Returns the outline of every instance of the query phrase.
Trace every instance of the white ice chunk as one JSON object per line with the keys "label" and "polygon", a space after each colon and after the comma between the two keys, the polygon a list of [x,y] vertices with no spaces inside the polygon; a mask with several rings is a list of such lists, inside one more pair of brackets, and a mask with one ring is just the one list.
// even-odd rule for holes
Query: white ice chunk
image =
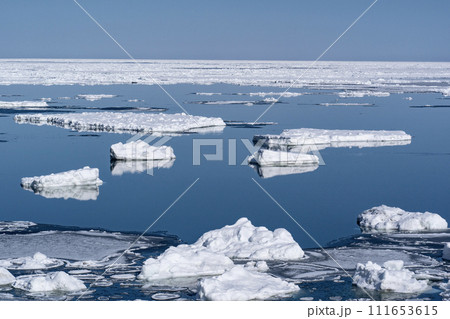
{"label": "white ice chunk", "polygon": [[309,166],[314,165],[319,163],[319,158],[315,155],[301,153],[280,151],[276,151],[265,149],[261,149],[256,152],[248,159],[249,163],[254,163],[260,166]]}
{"label": "white ice chunk", "polygon": [[269,270],[269,268],[266,262],[264,261],[250,261],[245,264],[245,268],[250,269],[248,270],[253,270],[261,272],[265,272]]}
{"label": "white ice chunk", "polygon": [[6,222],[0,222],[0,232],[13,232],[25,230],[30,227],[36,225],[35,223],[27,221],[14,221],[8,222],[4,221]]}
{"label": "white ice chunk", "polygon": [[0,286],[5,285],[9,285],[15,282],[15,277],[6,269],[2,267],[0,267]]}
{"label": "white ice chunk", "polygon": [[243,300],[261,300],[268,299],[272,297],[283,297],[296,292],[300,290],[298,286],[271,275],[250,270],[240,265],[232,268],[232,269],[217,277],[201,279],[199,286],[199,294],[200,298],[208,300],[226,300],[230,301]]}
{"label": "white ice chunk", "polygon": [[302,128],[300,129],[291,129],[285,130],[279,135],[260,135],[254,136],[254,142],[261,140],[265,140],[265,143],[269,145],[319,145],[323,144],[332,147],[352,146],[351,143],[372,142],[411,141],[411,136],[402,131],[367,130],[330,130],[322,129]]}
{"label": "white ice chunk", "polygon": [[81,169],[74,170],[48,175],[22,178],[21,184],[23,188],[28,189],[36,190],[40,190],[46,188],[52,188],[74,186],[100,186],[103,182],[99,178],[99,170],[96,168],[91,168],[87,166]]}
{"label": "white ice chunk", "polygon": [[172,147],[168,146],[153,146],[141,140],[137,140],[139,141],[124,143],[126,144],[121,143],[113,144],[110,150],[111,158],[118,160],[169,160],[175,158],[175,156]]}
{"label": "white ice chunk", "polygon": [[103,131],[117,133],[128,133],[139,132],[143,133],[162,132],[171,132],[175,133],[180,132],[194,131],[198,129],[212,127],[225,127],[225,122],[220,118],[207,117],[188,115],[183,113],[173,114],[164,114],[134,113],[130,112],[126,113],[116,112],[86,112],[82,113],[50,114],[20,114],[15,116],[15,121],[19,123],[26,123],[38,125],[52,125],[80,131]]}
{"label": "white ice chunk", "polygon": [[41,253],[37,252],[31,257],[23,257],[6,259],[0,260],[0,266],[9,269],[32,270],[46,269],[60,266],[65,263],[62,261],[57,259],[49,258],[45,255]]}
{"label": "white ice chunk", "polygon": [[365,264],[357,264],[355,275],[353,278],[355,284],[360,287],[365,289],[376,290],[389,291],[401,293],[412,293],[424,291],[428,288],[427,282],[423,280],[418,280],[414,278],[414,273],[408,270],[403,268],[403,261],[399,260],[392,260],[384,263],[382,267],[379,265],[370,261]]}
{"label": "white ice chunk", "polygon": [[256,227],[246,218],[241,218],[233,225],[228,225],[220,229],[210,231],[202,235],[192,246],[199,247],[205,247],[217,253],[223,254],[231,258],[259,260],[296,260],[300,259],[304,256],[304,252],[294,240],[291,234],[285,229],[281,228],[277,229],[272,232],[265,227]]}
{"label": "white ice chunk", "polygon": [[450,260],[450,243],[446,243],[444,244],[443,253],[443,259],[448,260]]}
{"label": "white ice chunk", "polygon": [[357,219],[357,222],[361,229],[365,230],[384,231],[394,230],[395,231],[419,231],[440,230],[447,229],[448,226],[447,221],[437,214],[427,212],[423,213],[415,212],[408,212],[396,207],[390,207],[385,205],[381,205],[367,210],[360,214]]}
{"label": "white ice chunk", "polygon": [[30,108],[48,107],[48,104],[44,101],[0,101],[0,109],[5,109],[24,108]]}
{"label": "white ice chunk", "polygon": [[150,281],[175,278],[180,277],[192,277],[216,275],[223,273],[234,265],[231,259],[222,254],[214,252],[204,247],[195,247],[191,245],[180,245],[176,247],[170,247],[162,254],[156,258],[151,258],[145,261],[141,272],[137,278]]}
{"label": "white ice chunk", "polygon": [[95,101],[100,100],[106,98],[113,98],[117,96],[118,95],[104,94],[80,94],[76,97],[80,99],[85,99],[89,101]]}
{"label": "white ice chunk", "polygon": [[86,289],[86,287],[82,281],[64,272],[61,271],[42,275],[35,276],[37,275],[22,276],[18,277],[12,287],[19,289],[32,292],[41,292],[64,291],[78,291]]}

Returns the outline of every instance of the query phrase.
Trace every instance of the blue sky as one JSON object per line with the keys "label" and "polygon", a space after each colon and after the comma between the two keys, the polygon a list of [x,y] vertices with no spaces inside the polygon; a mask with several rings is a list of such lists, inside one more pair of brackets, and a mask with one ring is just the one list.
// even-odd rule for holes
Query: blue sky
{"label": "blue sky", "polygon": [[[208,0],[177,1],[129,0],[78,0],[135,58],[165,59],[257,59],[280,60],[313,60],[345,30],[373,1],[359,0],[282,0],[274,1],[232,0],[222,1]],[[379,0],[369,12],[324,56],[322,60],[377,60],[450,61],[450,0]],[[0,58],[128,58],[71,0],[1,0],[0,5]]]}

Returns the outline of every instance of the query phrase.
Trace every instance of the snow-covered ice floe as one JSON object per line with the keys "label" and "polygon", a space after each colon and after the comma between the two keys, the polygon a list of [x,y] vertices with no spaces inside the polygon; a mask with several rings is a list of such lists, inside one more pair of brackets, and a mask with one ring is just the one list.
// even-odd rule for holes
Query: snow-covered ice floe
{"label": "snow-covered ice floe", "polygon": [[134,133],[138,132],[147,133],[157,132],[162,133],[164,132],[171,133],[192,132],[198,129],[213,128],[221,128],[225,127],[225,123],[221,118],[207,117],[188,115],[183,113],[173,114],[162,114],[106,112],[85,112],[81,113],[55,114],[48,115],[44,114],[24,114],[16,115],[14,119],[18,123],[25,123],[37,125],[52,125],[80,131],[102,131],[116,133]]}
{"label": "snow-covered ice floe", "polygon": [[308,166],[315,165],[319,163],[319,158],[315,155],[300,153],[293,152],[277,151],[265,149],[260,149],[251,156],[249,157],[248,162],[250,163],[257,164],[260,166]]}
{"label": "snow-covered ice floe", "polygon": [[448,226],[447,221],[437,214],[427,212],[423,213],[417,212],[408,212],[396,207],[391,207],[383,205],[366,210],[357,217],[357,222],[361,229],[367,231],[422,231],[445,230]]}
{"label": "snow-covered ice floe", "polygon": [[174,159],[175,157],[172,147],[168,146],[153,146],[141,140],[137,140],[139,141],[124,143],[126,144],[120,143],[114,144],[111,146],[110,153],[112,159],[119,160],[167,160]]}
{"label": "snow-covered ice floe", "polygon": [[310,172],[314,171],[319,168],[319,165],[313,165],[291,166],[263,166],[251,164],[249,166],[253,167],[261,178],[270,178],[278,176],[297,174],[301,174]]}
{"label": "snow-covered ice floe", "polygon": [[353,145],[357,146],[361,143],[374,142],[396,142],[403,141],[407,144],[409,144],[411,140],[411,136],[402,131],[367,130],[330,130],[322,129],[303,128],[299,129],[289,129],[285,130],[279,135],[258,135],[254,136],[253,140],[255,144],[262,139],[265,145],[286,145],[290,146],[305,145],[324,145],[328,147],[349,147]]}
{"label": "snow-covered ice floe", "polygon": [[43,101],[0,101],[0,109],[9,109],[24,108],[28,109],[29,108],[37,108],[48,107],[48,106],[47,102]]}
{"label": "snow-covered ice floe", "polygon": [[28,228],[36,225],[35,223],[27,221],[11,221],[9,222],[5,221],[1,221],[0,224],[0,232],[13,232],[22,231],[28,229]]}
{"label": "snow-covered ice floe", "polygon": [[15,282],[15,278],[8,270],[3,267],[0,267],[0,286],[5,285],[9,285]]}
{"label": "snow-covered ice floe", "polygon": [[366,289],[382,291],[388,291],[402,293],[411,293],[420,292],[426,290],[428,287],[427,281],[423,280],[418,280],[414,277],[414,273],[408,270],[403,268],[403,261],[399,260],[392,260],[384,263],[383,267],[375,263],[369,262],[366,264],[358,264],[353,279],[354,283],[359,287]]}
{"label": "snow-covered ice floe", "polygon": [[202,279],[199,284],[199,294],[200,298],[208,300],[264,300],[273,297],[282,297],[296,292],[300,290],[298,286],[268,274],[250,270],[242,265],[238,265],[221,275],[216,277]]}
{"label": "snow-covered ice floe", "polygon": [[369,91],[354,90],[350,91],[346,91],[340,92],[338,93],[339,97],[345,98],[348,97],[364,97],[369,96],[382,97],[386,97],[390,96],[390,93],[389,92],[377,91]]}
{"label": "snow-covered ice floe", "polygon": [[[186,277],[208,276],[221,274],[235,266],[232,259],[268,260],[301,260],[305,253],[294,240],[289,232],[284,229],[277,229],[273,232],[264,227],[254,227],[247,218],[241,218],[233,225],[229,225],[219,229],[210,231],[202,235],[194,244],[171,247],[162,254],[156,258],[151,258],[146,261],[138,278],[147,281]],[[264,268],[262,264],[250,265],[254,268],[260,267]]]}
{"label": "snow-covered ice floe", "polygon": [[49,258],[45,255],[41,253],[37,252],[31,257],[24,257],[4,259],[0,260],[0,267],[3,267],[7,269],[33,270],[47,269],[52,268],[59,267],[65,263],[59,259]]}
{"label": "snow-covered ice floe", "polygon": [[81,169],[74,170],[48,175],[22,178],[21,183],[22,187],[26,189],[38,190],[46,188],[53,188],[73,186],[100,186],[103,182],[99,178],[99,170],[96,168],[91,168],[87,166]]}
{"label": "snow-covered ice floe", "polygon": [[100,100],[106,98],[112,98],[117,97],[117,95],[105,94],[80,94],[76,96],[79,99],[84,99],[90,101],[95,101]]}
{"label": "snow-covered ice floe", "polygon": [[217,253],[223,254],[231,258],[240,259],[265,260],[299,260],[304,256],[304,252],[294,240],[291,234],[285,229],[281,228],[277,229],[272,232],[265,227],[256,227],[246,218],[240,218],[235,224],[226,226],[220,229],[210,231],[202,235],[193,245],[196,247],[205,247]]}
{"label": "snow-covered ice floe", "polygon": [[13,285],[14,288],[23,290],[31,292],[42,292],[65,291],[78,291],[86,289],[86,287],[81,280],[74,277],[64,272],[61,271],[57,272],[51,273],[44,275],[33,275],[21,276],[17,277]]}
{"label": "snow-covered ice floe", "polygon": [[160,168],[168,169],[172,167],[176,159],[170,159],[166,160],[136,161],[126,161],[118,160],[120,161],[113,160],[110,166],[111,170],[111,174],[115,176],[120,176],[126,173],[130,173],[132,174],[137,173],[141,173],[154,170],[155,169],[162,169]]}
{"label": "snow-covered ice floe", "polygon": [[443,249],[443,254],[442,256],[444,260],[450,260],[450,243],[445,243]]}

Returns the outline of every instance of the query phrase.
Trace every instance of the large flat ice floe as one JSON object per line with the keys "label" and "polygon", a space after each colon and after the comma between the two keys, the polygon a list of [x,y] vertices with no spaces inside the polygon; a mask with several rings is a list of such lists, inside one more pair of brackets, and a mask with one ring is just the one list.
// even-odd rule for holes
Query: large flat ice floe
{"label": "large flat ice floe", "polygon": [[392,260],[384,263],[383,267],[375,263],[369,262],[366,264],[358,264],[353,278],[354,284],[362,288],[366,289],[382,291],[388,291],[402,293],[412,293],[424,291],[429,287],[425,280],[418,280],[414,277],[414,273],[408,270],[403,268],[403,261],[399,260]]}
{"label": "large flat ice floe", "polygon": [[411,140],[411,136],[402,131],[367,130],[330,130],[322,129],[302,128],[300,129],[289,129],[285,130],[279,135],[257,135],[253,137],[254,144],[263,139],[265,145],[286,145],[290,146],[305,145],[325,145],[328,147],[344,147],[359,146],[359,143],[376,142],[395,142],[404,141],[408,144]]}
{"label": "large flat ice floe", "polygon": [[229,258],[222,254],[216,253],[206,248],[200,247],[194,247],[190,245],[180,245],[176,247],[171,247],[162,254],[156,258],[151,258],[145,261],[142,271],[138,277],[139,279],[151,281],[184,277],[211,276],[223,273],[234,266],[233,261]]}
{"label": "large flat ice floe", "polygon": [[273,297],[282,297],[296,292],[300,290],[298,286],[294,284],[272,276],[268,274],[250,270],[242,265],[238,265],[221,275],[216,277],[201,279],[199,286],[199,294],[200,298],[208,300],[234,301],[251,300],[264,300]]}
{"label": "large flat ice floe", "polygon": [[124,143],[126,144],[121,143],[113,144],[110,149],[110,154],[112,159],[129,161],[132,160],[167,160],[174,159],[175,157],[172,147],[168,146],[153,146],[141,140],[137,140],[139,141]]}
{"label": "large flat ice floe", "polygon": [[216,129],[225,127],[225,123],[221,118],[207,117],[188,115],[183,113],[175,114],[162,114],[106,112],[82,112],[84,113],[52,114],[24,114],[16,115],[14,119],[18,123],[25,123],[37,125],[52,125],[80,131],[102,131],[116,133],[134,133],[138,132],[147,133],[151,133],[155,132],[160,133],[176,133],[196,131],[211,127]]}
{"label": "large flat ice floe", "polygon": [[323,89],[350,92],[358,91],[369,92],[374,96],[378,92],[400,93],[405,92],[437,92],[447,94],[450,86],[450,62],[344,62],[318,61],[313,67],[311,61],[270,61],[164,60],[139,60],[139,66],[127,60],[87,60],[51,59],[1,59],[0,64],[0,85],[28,85],[94,85],[137,84],[150,85],[185,84],[208,85],[217,83],[272,87],[287,87],[307,89]]}
{"label": "large flat ice floe", "polygon": [[6,269],[2,267],[0,267],[0,286],[5,285],[9,285],[15,282],[15,277]]}
{"label": "large flat ice floe", "polygon": [[205,247],[217,253],[223,254],[231,258],[240,259],[265,260],[298,260],[304,257],[304,252],[294,240],[289,232],[285,229],[281,228],[277,229],[272,232],[265,227],[256,227],[246,218],[240,218],[235,224],[226,226],[220,229],[210,231],[202,235],[193,245],[195,247]]}
{"label": "large flat ice floe", "polygon": [[21,183],[22,187],[26,189],[39,190],[46,188],[53,188],[73,186],[100,186],[103,182],[99,178],[99,170],[96,168],[91,168],[87,166],[81,169],[74,170],[48,175],[22,178]]}
{"label": "large flat ice floe", "polygon": [[447,221],[437,214],[427,212],[423,213],[417,212],[408,212],[396,207],[391,207],[384,205],[383,205],[366,210],[357,217],[357,222],[361,229],[368,231],[423,231],[442,230],[447,229],[448,226]]}
{"label": "large flat ice floe", "polygon": [[293,152],[277,151],[265,149],[261,149],[256,152],[248,159],[249,163],[257,164],[260,166],[309,166],[319,164],[319,158],[315,155],[300,153]]}
{"label": "large flat ice floe", "polygon": [[31,292],[41,292],[64,291],[78,291],[86,289],[86,287],[81,280],[74,277],[64,272],[60,271],[58,272],[51,273],[44,275],[30,275],[17,277],[13,285],[14,288],[23,290]]}

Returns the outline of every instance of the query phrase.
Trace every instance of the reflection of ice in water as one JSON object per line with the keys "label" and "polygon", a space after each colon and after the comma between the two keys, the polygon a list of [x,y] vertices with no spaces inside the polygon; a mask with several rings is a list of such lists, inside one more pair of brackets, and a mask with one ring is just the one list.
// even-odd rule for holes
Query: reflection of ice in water
{"label": "reflection of ice in water", "polygon": [[260,167],[262,166],[252,164],[251,167],[253,167],[261,178],[269,178],[284,175],[299,174],[311,172],[317,169],[320,165],[314,165],[296,166],[298,167],[292,166],[277,167],[273,166],[266,166]]}
{"label": "reflection of ice in water", "polygon": [[[51,199],[74,199],[82,201],[92,200],[96,200],[99,195],[99,186],[66,186],[64,187],[51,187],[40,189],[34,190],[35,194]],[[32,192],[33,190],[28,188],[23,188]]]}
{"label": "reflection of ice in water", "polygon": [[175,159],[168,159],[170,160],[147,161],[112,161],[110,166],[112,175],[116,176],[120,176],[126,173],[142,173],[156,169],[164,168],[168,169],[172,167]]}

